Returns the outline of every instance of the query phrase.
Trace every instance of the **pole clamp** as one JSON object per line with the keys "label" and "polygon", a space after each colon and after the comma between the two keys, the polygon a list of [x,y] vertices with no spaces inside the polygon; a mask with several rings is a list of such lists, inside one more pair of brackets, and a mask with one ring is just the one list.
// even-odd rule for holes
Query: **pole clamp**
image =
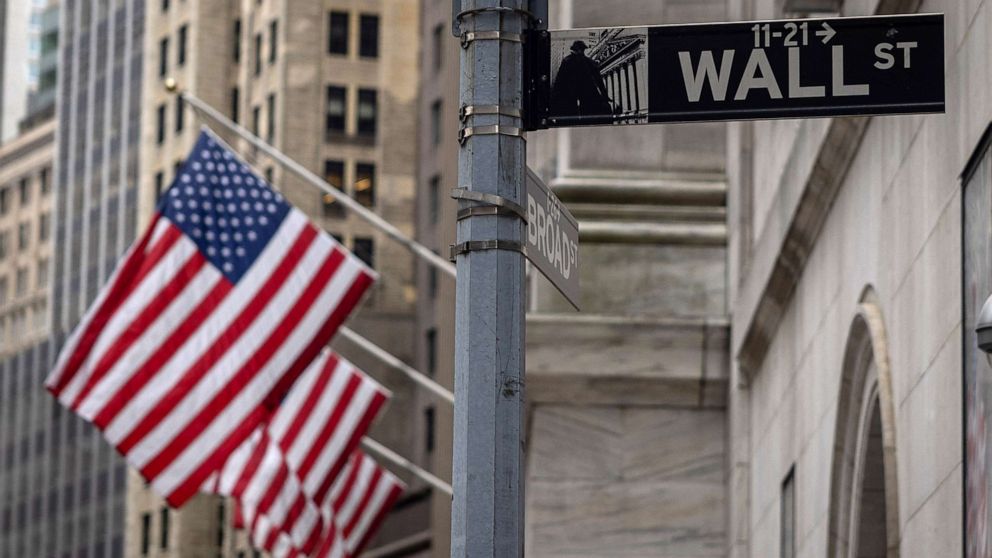
{"label": "pole clamp", "polygon": [[463,208],[458,212],[457,221],[468,217],[478,215],[515,215],[519,217],[526,223],[527,219],[526,211],[520,204],[497,195],[474,191],[463,188],[456,188],[451,191],[451,198],[458,200],[467,200],[485,204],[485,206],[479,206]]}
{"label": "pole clamp", "polygon": [[540,25],[542,20],[529,11],[521,8],[517,8],[499,6],[495,7],[488,7],[476,8],[464,10],[455,15],[455,20],[459,21],[468,16],[474,16],[483,13],[495,12],[500,14],[513,13],[524,16],[534,23]]}
{"label": "pole clamp", "polygon": [[469,31],[461,34],[460,39],[461,45],[463,49],[467,48],[473,42],[477,40],[494,40],[518,43],[523,43],[523,35],[519,33],[500,31]]}
{"label": "pole clamp", "polygon": [[498,105],[464,105],[459,108],[459,118],[462,122],[466,121],[469,117],[477,115],[497,115],[518,118],[522,118],[522,113],[520,109],[516,107],[506,107]]}
{"label": "pole clamp", "polygon": [[453,263],[457,256],[463,254],[475,251],[492,250],[509,250],[518,252],[526,256],[526,252],[525,248],[520,242],[505,240],[485,240],[481,241],[468,241],[450,246],[450,258]]}
{"label": "pole clamp", "polygon": [[471,127],[465,127],[460,129],[458,133],[458,140],[459,144],[464,144],[471,136],[490,135],[499,135],[511,137],[518,137],[526,140],[526,134],[520,127],[500,125],[496,125],[490,125]]}

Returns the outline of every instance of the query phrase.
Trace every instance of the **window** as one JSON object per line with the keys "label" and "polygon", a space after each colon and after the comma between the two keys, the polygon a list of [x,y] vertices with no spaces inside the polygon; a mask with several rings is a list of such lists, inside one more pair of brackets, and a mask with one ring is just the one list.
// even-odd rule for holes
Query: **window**
{"label": "window", "polygon": [[169,40],[167,37],[160,40],[159,51],[159,77],[163,77],[167,74],[168,68],[168,56]]}
{"label": "window", "polygon": [[160,199],[163,192],[164,184],[164,174],[161,170],[155,173],[154,180],[154,185],[155,199],[157,203]]}
{"label": "window", "polygon": [[276,118],[276,99],[275,94],[269,94],[267,97],[267,140],[269,143],[273,143],[275,138]]}
{"label": "window", "polygon": [[[438,270],[436,266],[432,265],[428,265],[428,291],[430,299],[434,299],[437,297],[438,283]],[[433,251],[437,254],[436,250]]]}
{"label": "window", "polygon": [[182,96],[176,96],[175,109],[175,130],[177,133],[182,131],[184,126],[184,102]]}
{"label": "window", "polygon": [[252,132],[255,136],[259,135],[260,121],[260,107],[256,106],[252,108]]}
{"label": "window", "polygon": [[225,539],[225,505],[223,501],[218,504],[217,515],[217,521],[218,529],[216,535],[216,547],[222,547]]}
{"label": "window", "polygon": [[238,123],[240,115],[239,113],[240,95],[239,89],[235,87],[231,89],[230,104],[230,108],[231,120],[236,123]]}
{"label": "window", "polygon": [[27,249],[30,243],[30,234],[31,230],[29,221],[19,223],[18,229],[18,250],[23,251]]}
{"label": "window", "polygon": [[150,546],[151,514],[146,512],[142,514],[141,541],[141,556],[147,556],[149,552]]}
{"label": "window", "polygon": [[435,445],[435,424],[436,422],[435,409],[432,405],[424,410],[425,424],[425,451],[429,453],[434,451]]}
{"label": "window", "polygon": [[161,0],[161,8],[162,12],[166,12],[169,8],[170,0]]}
{"label": "window", "polygon": [[48,212],[42,212],[39,217],[39,223],[38,238],[39,242],[43,242],[47,241],[50,235],[51,222],[50,213]]}
{"label": "window", "polygon": [[9,199],[10,195],[9,193],[10,187],[3,187],[0,191],[0,215],[4,215],[8,213],[9,209]]}
{"label": "window", "polygon": [[160,511],[160,548],[164,550],[169,549],[169,538],[170,516],[170,509],[164,505]]}
{"label": "window", "polygon": [[16,270],[15,287],[15,296],[20,297],[25,295],[27,291],[28,279],[28,272],[27,268],[21,267]]}
{"label": "window", "polygon": [[325,139],[330,137],[335,134],[343,134],[345,130],[346,90],[344,87],[334,86],[327,86],[327,97],[325,121]]}
{"label": "window", "polygon": [[278,20],[273,20],[269,26],[270,39],[269,58],[269,63],[274,63],[277,58],[277,47],[278,25]]}
{"label": "window", "polygon": [[177,62],[177,66],[184,66],[186,59],[188,32],[188,24],[184,24],[178,29]]}
{"label": "window", "polygon": [[41,288],[46,287],[48,283],[49,263],[47,258],[38,259],[36,274],[36,287]]}
{"label": "window", "polygon": [[443,54],[445,31],[445,27],[443,24],[439,24],[434,27],[433,34],[433,68],[436,72],[440,70],[443,62]]}
{"label": "window", "polygon": [[367,207],[374,207],[375,203],[375,164],[360,163],[356,165],[354,188],[354,196],[357,201]]}
{"label": "window", "polygon": [[274,180],[274,168],[270,166],[265,169],[264,174],[265,179],[267,183],[271,186]]}
{"label": "window", "polygon": [[359,89],[358,93],[357,124],[357,130],[359,135],[373,136],[376,132],[377,108],[377,95],[375,90]]}
{"label": "window", "polygon": [[795,558],[795,510],[794,465],[789,471],[782,484],[781,498],[780,523],[780,558]]}
{"label": "window", "polygon": [[263,38],[260,33],[255,35],[254,42],[254,73],[257,77],[261,72],[262,66],[262,44]]}
{"label": "window", "polygon": [[442,100],[437,98],[431,105],[431,139],[433,144],[437,145],[441,143],[442,115]]}
{"label": "window", "polygon": [[436,223],[439,216],[440,194],[440,187],[441,179],[439,175],[435,175],[431,177],[429,184],[429,196],[428,200],[429,206],[428,210],[431,223]]}
{"label": "window", "polygon": [[22,178],[19,182],[18,190],[19,194],[19,201],[21,207],[26,206],[30,202],[31,186],[29,180],[26,178]]}
{"label": "window", "polygon": [[344,12],[333,11],[329,13],[328,50],[328,54],[338,54],[343,55],[347,54],[348,40],[348,14]]}
{"label": "window", "polygon": [[[344,178],[344,165],[343,161],[327,160],[324,163],[324,180],[329,184],[339,190],[343,190]],[[324,217],[339,217],[343,216],[343,206],[337,202],[333,195],[325,193],[322,197],[322,213]]]}
{"label": "window", "polygon": [[8,240],[9,236],[8,231],[2,231],[0,234],[0,261],[6,258],[8,250]]}
{"label": "window", "polygon": [[161,145],[165,139],[166,104],[160,104],[157,109],[156,126],[156,138],[157,144]]}
{"label": "window", "polygon": [[[432,377],[435,376],[437,363],[437,332],[436,328],[432,327],[426,330],[425,335],[425,346],[426,366],[428,374]],[[433,265],[429,268],[434,269]]]}
{"label": "window", "polygon": [[[0,278],[0,305],[8,303],[8,277],[4,276]],[[13,455],[11,453],[7,455]]]}
{"label": "window", "polygon": [[367,237],[356,237],[354,240],[354,244],[353,251],[354,255],[367,264],[370,268],[374,268],[374,244],[372,239]]}
{"label": "window", "polygon": [[50,192],[51,188],[50,173],[50,168],[47,167],[42,169],[39,174],[40,192],[42,196],[46,195]]}
{"label": "window", "polygon": [[241,36],[242,24],[241,19],[237,19],[233,22],[232,41],[232,57],[235,63],[240,62],[241,58]]}
{"label": "window", "polygon": [[362,14],[360,17],[359,30],[360,34],[359,39],[359,54],[361,57],[374,58],[378,57],[379,43],[379,17],[376,15]]}

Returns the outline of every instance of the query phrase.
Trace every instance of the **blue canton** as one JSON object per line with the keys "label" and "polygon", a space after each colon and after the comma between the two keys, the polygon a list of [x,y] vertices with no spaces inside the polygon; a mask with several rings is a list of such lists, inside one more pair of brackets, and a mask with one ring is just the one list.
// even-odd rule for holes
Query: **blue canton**
{"label": "blue canton", "polygon": [[290,205],[261,178],[224,146],[203,130],[191,153],[160,202],[159,212],[183,231],[198,247],[207,260],[234,284],[247,272],[275,233],[290,209]]}

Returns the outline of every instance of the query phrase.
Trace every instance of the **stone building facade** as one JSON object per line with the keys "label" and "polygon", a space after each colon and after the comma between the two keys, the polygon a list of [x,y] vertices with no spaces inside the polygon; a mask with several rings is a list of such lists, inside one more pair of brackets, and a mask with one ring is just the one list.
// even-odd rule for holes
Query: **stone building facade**
{"label": "stone building facade", "polygon": [[[992,34],[992,5],[988,2],[885,0],[818,2],[846,16],[922,12],[945,13],[946,114],[732,123],[729,134],[731,369],[729,393],[729,532],[731,557],[853,556],[926,557],[988,556],[964,536],[964,408],[963,367],[976,367],[987,391],[989,369],[976,354],[971,326],[962,318],[974,314],[989,293],[987,248],[989,200],[988,144],[981,141],[992,117],[989,39]],[[795,2],[744,0],[731,2],[732,20],[781,18]],[[971,286],[963,292],[963,257],[970,247],[985,258],[973,264]],[[961,179],[970,159],[977,172]]]}
{"label": "stone building facade", "polygon": [[[142,164],[139,218],[146,223],[203,125],[211,126],[294,204],[380,272],[380,279],[347,325],[406,362],[414,358],[413,331],[416,296],[413,259],[407,251],[266,156],[184,105],[162,85],[167,76],[177,83],[406,232],[413,234],[419,69],[418,50],[419,2],[352,0],[154,0],[148,4],[145,41],[147,58],[142,118]],[[231,529],[232,504],[201,495],[181,510],[171,511],[133,474],[128,497],[128,556],[194,557],[251,555],[244,531]],[[424,433],[414,385],[407,378],[340,339],[334,347],[394,392],[391,402],[371,436],[398,452],[420,463]],[[426,487],[398,470],[410,486],[370,548],[422,539],[430,524]]]}
{"label": "stone building facade", "polygon": [[9,355],[40,341],[48,335],[48,294],[52,245],[51,239],[52,217],[54,142],[55,124],[52,120],[0,146],[0,248],[0,355]]}

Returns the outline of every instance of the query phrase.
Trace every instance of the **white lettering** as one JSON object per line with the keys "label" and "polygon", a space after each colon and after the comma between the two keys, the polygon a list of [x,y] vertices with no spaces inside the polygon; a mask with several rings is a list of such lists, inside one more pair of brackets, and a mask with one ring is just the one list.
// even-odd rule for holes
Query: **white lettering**
{"label": "white lettering", "polygon": [[703,51],[700,56],[699,66],[695,71],[692,67],[690,52],[679,52],[679,58],[686,89],[687,96],[690,102],[698,102],[701,98],[703,87],[706,81],[710,81],[710,86],[714,101],[725,101],[735,50],[724,50],[719,73],[717,69],[712,51]]}
{"label": "white lettering", "polygon": [[[746,100],[749,93],[752,89],[766,89],[772,99],[782,99],[782,94],[774,75],[771,66],[764,49],[753,49],[744,71],[744,75],[735,96],[736,101]],[[756,76],[759,70],[762,77]]]}
{"label": "white lettering", "polygon": [[896,47],[902,49],[904,56],[904,60],[903,67],[907,69],[911,67],[911,57],[910,53],[912,48],[916,48],[918,45],[918,43],[914,41],[912,42],[900,42],[896,43]]}
{"label": "white lettering", "polygon": [[894,57],[891,52],[893,45],[889,43],[881,43],[875,46],[875,55],[879,60],[874,63],[874,65],[877,69],[886,70],[892,68],[894,65]]}
{"label": "white lettering", "polygon": [[832,48],[832,92],[834,96],[860,96],[869,95],[870,88],[868,84],[844,84],[844,58],[843,45],[834,45]]}
{"label": "white lettering", "polygon": [[789,80],[789,98],[825,97],[825,86],[805,86],[801,85],[800,49],[797,47],[788,48]]}
{"label": "white lettering", "polygon": [[537,214],[536,201],[529,193],[527,196],[527,208],[528,222],[527,226],[528,232],[528,242],[532,245],[536,245],[538,232],[537,231],[537,225],[536,220]]}

